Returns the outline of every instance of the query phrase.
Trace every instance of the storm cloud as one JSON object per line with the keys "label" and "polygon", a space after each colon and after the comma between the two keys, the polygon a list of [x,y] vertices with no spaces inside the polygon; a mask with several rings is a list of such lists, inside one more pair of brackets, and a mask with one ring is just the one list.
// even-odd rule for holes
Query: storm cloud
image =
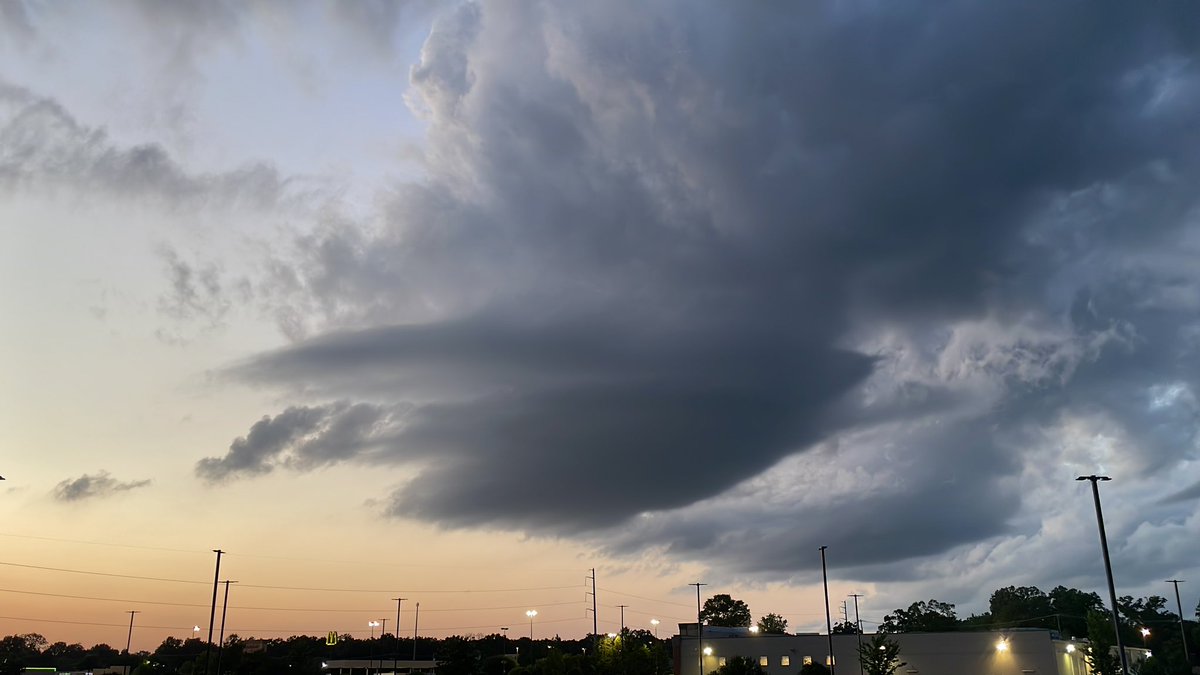
{"label": "storm cloud", "polygon": [[106,471],[100,471],[94,474],[84,474],[77,478],[64,480],[57,484],[52,492],[54,499],[61,502],[74,502],[108,497],[120,493],[147,486],[151,483],[149,479],[129,481],[121,481],[114,478]]}
{"label": "storm cloud", "polygon": [[[393,493],[387,513],[452,526],[488,526],[603,539],[618,552],[653,547],[750,575],[793,569],[819,543],[836,541],[846,564],[883,575],[886,563],[978,546],[1001,537],[1041,538],[1060,517],[1083,517],[1087,503],[1063,505],[1062,488],[1077,472],[1112,471],[1134,491],[1155,479],[1190,497],[1178,475],[1197,460],[1200,332],[1200,228],[1196,223],[1200,117],[1194,9],[1188,6],[946,2],[778,5],[550,2],[503,6],[469,3],[440,15],[410,76],[409,103],[428,123],[422,180],[396,185],[374,226],[340,223],[311,232],[266,262],[288,335],[314,335],[230,367],[231,377],[273,390],[305,393],[306,402],[259,421],[222,456],[201,460],[196,472],[208,481],[348,460],[410,467],[418,475]],[[1162,506],[1141,514],[1148,527],[1176,521],[1179,515]],[[1116,526],[1128,536],[1140,525],[1131,519]]]}

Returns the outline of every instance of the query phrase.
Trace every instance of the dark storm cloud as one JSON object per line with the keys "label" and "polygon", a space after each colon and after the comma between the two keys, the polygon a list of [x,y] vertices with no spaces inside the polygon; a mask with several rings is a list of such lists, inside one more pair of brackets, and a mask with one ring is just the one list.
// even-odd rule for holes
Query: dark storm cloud
{"label": "dark storm cloud", "polygon": [[64,502],[72,502],[90,499],[101,498],[149,485],[151,480],[120,481],[112,477],[105,471],[101,471],[95,474],[84,474],[78,478],[64,480],[57,484],[53,491],[53,495],[56,500]]}
{"label": "dark storm cloud", "polygon": [[[419,475],[394,494],[389,513],[452,525],[490,525],[573,534],[621,524],[625,549],[654,544],[751,572],[777,571],[810,555],[812,540],[836,541],[849,564],[867,566],[934,553],[1002,534],[1037,534],[1021,509],[1034,498],[1014,485],[1039,461],[1018,442],[1047,433],[1053,446],[1078,415],[1108,416],[1121,432],[1146,444],[1146,458],[1115,457],[1143,476],[1195,456],[1196,420],[1185,393],[1198,390],[1194,249],[1200,91],[1193,6],[958,2],[890,4],[721,5],[468,4],[440,18],[412,72],[411,102],[429,122],[425,182],[398,187],[381,229],[329,228],[303,240],[296,259],[274,259],[282,298],[304,298],[322,335],[249,360],[232,371],[248,381],[330,399],[406,407],[380,431],[378,420],[363,420],[373,462],[414,463]],[[820,461],[853,471],[820,488],[837,499],[757,506],[730,496],[792,455],[821,442],[847,444]],[[232,450],[224,460],[252,472],[293,456],[313,421],[261,450]],[[838,481],[884,479],[895,456],[895,478],[856,492]]]}
{"label": "dark storm cloud", "polygon": [[265,416],[252,426],[248,434],[235,440],[224,457],[203,459],[196,463],[195,471],[198,476],[209,482],[217,482],[242,476],[270,473],[276,466],[284,465],[299,469],[309,469],[361,455],[380,441],[378,437],[392,425],[384,411],[372,405],[337,403],[319,407],[292,407],[273,417]]}

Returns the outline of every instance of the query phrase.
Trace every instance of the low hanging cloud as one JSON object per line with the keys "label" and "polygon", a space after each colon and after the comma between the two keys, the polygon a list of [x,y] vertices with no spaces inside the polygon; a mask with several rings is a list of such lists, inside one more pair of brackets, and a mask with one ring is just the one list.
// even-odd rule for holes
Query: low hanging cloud
{"label": "low hanging cloud", "polygon": [[[303,339],[230,367],[231,378],[307,399],[257,423],[222,456],[201,460],[196,473],[210,481],[345,461],[416,468],[417,476],[392,494],[387,513],[451,526],[494,527],[603,539],[616,553],[655,547],[682,558],[707,560],[732,574],[780,574],[809,560],[814,542],[836,542],[843,564],[879,578],[930,572],[931,565],[887,566],[1004,541],[1049,541],[1058,518],[1081,511],[1061,494],[1076,472],[1110,471],[1121,476],[1116,497],[1135,500],[1153,480],[1190,496],[1181,470],[1199,458],[1200,320],[1196,181],[1200,179],[1200,63],[1179,7],[1162,4],[1097,8],[1039,3],[811,4],[789,8],[661,1],[632,7],[618,3],[465,4],[440,15],[411,74],[409,102],[428,124],[424,181],[397,186],[374,228],[345,223],[310,234],[263,263],[281,306],[305,308]],[[1179,516],[1163,506],[1116,524],[1116,538]],[[1020,557],[995,554],[994,569],[1018,570]]]}
{"label": "low hanging cloud", "polygon": [[149,479],[129,481],[121,481],[113,477],[106,471],[100,471],[94,474],[84,474],[77,478],[64,480],[57,484],[52,492],[54,499],[61,502],[75,502],[109,497],[124,492],[148,486],[152,483]]}

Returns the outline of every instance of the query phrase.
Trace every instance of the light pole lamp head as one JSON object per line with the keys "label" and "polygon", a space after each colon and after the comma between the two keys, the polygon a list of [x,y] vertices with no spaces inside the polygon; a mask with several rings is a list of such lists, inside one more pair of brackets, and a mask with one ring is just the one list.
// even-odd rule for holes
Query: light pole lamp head
{"label": "light pole lamp head", "polygon": [[538,614],[537,610],[530,609],[525,612],[526,616],[532,619],[534,617]]}
{"label": "light pole lamp head", "polygon": [[1078,481],[1083,481],[1087,480],[1094,481],[1110,481],[1112,480],[1109,476],[1090,475],[1088,476],[1079,476],[1075,479]]}

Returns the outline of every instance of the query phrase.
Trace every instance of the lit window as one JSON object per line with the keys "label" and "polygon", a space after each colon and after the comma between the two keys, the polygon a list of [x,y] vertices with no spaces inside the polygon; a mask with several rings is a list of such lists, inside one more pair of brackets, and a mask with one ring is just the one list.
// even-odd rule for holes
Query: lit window
{"label": "lit window", "polygon": [[802,660],[802,665],[811,665],[813,664],[813,660],[811,656],[804,656]]}
{"label": "lit window", "polygon": [[827,655],[825,662],[826,667],[833,665],[835,666],[836,664],[835,660],[831,657]]}
{"label": "lit window", "polygon": [[782,655],[780,659],[780,665],[784,667],[790,666],[790,656],[786,655]]}
{"label": "lit window", "polygon": [[720,656],[722,657],[718,657],[718,666],[723,668],[726,664],[726,657]]}
{"label": "lit window", "polygon": [[767,656],[760,656],[759,661],[759,665],[763,667],[767,667],[769,664],[769,660]]}

